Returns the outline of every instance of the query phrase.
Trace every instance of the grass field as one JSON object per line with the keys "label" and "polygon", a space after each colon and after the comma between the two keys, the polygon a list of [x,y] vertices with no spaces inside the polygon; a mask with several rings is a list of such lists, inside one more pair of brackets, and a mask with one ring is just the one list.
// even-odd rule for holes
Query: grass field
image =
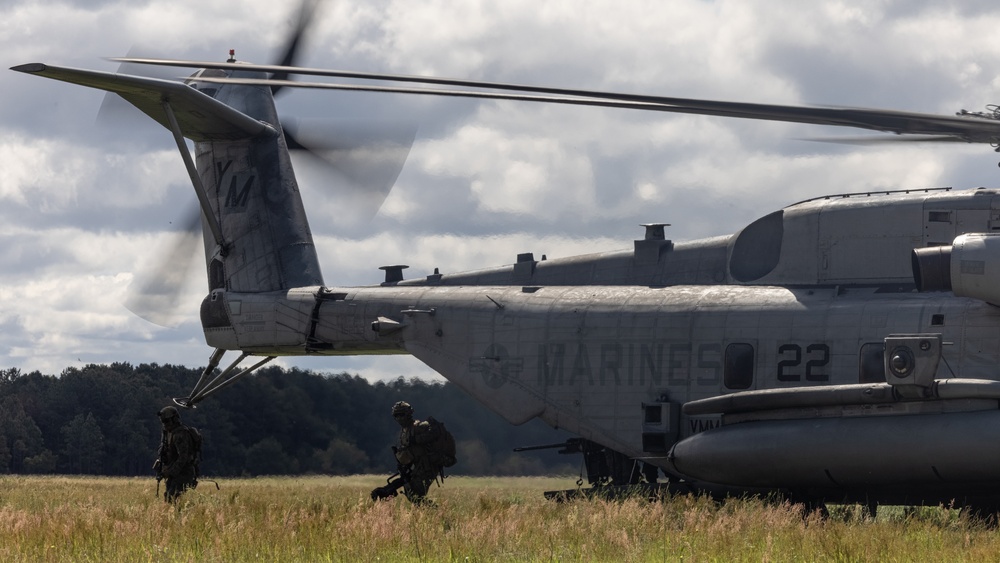
{"label": "grass field", "polygon": [[448,478],[443,488],[432,488],[433,507],[413,507],[402,497],[374,504],[367,494],[385,478],[375,476],[238,479],[220,481],[220,491],[205,481],[174,508],[155,496],[155,480],[147,479],[0,476],[0,561],[682,561],[983,561],[1000,559],[1000,535],[945,508],[910,510],[882,507],[875,521],[864,517],[853,507],[834,507],[828,520],[815,514],[803,518],[797,508],[754,501],[732,501],[720,506],[704,498],[678,497],[663,502],[583,500],[557,504],[543,499],[542,490],[571,488],[574,478]]}

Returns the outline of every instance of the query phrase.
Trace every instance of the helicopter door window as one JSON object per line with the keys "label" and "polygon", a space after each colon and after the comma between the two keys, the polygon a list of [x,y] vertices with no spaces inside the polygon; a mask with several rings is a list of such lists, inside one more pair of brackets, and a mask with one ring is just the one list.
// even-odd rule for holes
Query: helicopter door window
{"label": "helicopter door window", "polygon": [[876,383],[885,382],[884,354],[885,346],[883,342],[867,343],[862,346],[860,351],[859,366],[859,383]]}
{"label": "helicopter door window", "polygon": [[225,272],[223,262],[218,259],[213,259],[209,266],[209,280],[210,290],[221,289],[225,289]]}
{"label": "helicopter door window", "polygon": [[724,384],[727,389],[748,389],[753,385],[754,365],[754,349],[752,345],[747,343],[733,343],[726,347],[725,358]]}

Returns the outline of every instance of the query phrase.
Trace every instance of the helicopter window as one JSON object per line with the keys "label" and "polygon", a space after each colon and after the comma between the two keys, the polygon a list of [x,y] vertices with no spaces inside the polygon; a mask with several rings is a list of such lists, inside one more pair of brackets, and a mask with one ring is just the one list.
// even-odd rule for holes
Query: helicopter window
{"label": "helicopter window", "polygon": [[644,424],[652,424],[657,425],[662,424],[662,413],[663,409],[660,403],[648,405],[643,404],[644,414]]}
{"label": "helicopter window", "polygon": [[742,343],[734,343],[727,346],[725,354],[724,386],[729,389],[748,389],[752,386],[754,369],[754,350],[752,344]]}
{"label": "helicopter window", "polygon": [[951,211],[928,211],[928,222],[936,222],[951,223]]}
{"label": "helicopter window", "polygon": [[878,383],[885,382],[884,354],[885,346],[883,342],[867,343],[862,346],[860,351],[859,372],[859,383]]}

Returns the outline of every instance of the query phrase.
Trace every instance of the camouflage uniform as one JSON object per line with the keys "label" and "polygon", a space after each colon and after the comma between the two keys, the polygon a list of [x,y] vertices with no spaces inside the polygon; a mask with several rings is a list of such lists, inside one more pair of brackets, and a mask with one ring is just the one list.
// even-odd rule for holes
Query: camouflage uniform
{"label": "camouflage uniform", "polygon": [[159,414],[163,429],[158,461],[160,467],[158,477],[166,478],[166,491],[163,498],[168,502],[173,502],[187,489],[197,487],[195,464],[195,446],[194,441],[189,430],[181,424],[179,414],[174,407],[164,407]]}
{"label": "camouflage uniform", "polygon": [[425,497],[431,484],[436,480],[442,468],[433,462],[426,446],[437,438],[437,432],[425,421],[413,420],[413,408],[405,402],[398,402],[393,407],[393,416],[400,425],[399,443],[396,448],[395,456],[401,468],[409,468],[409,477],[404,486],[404,492],[408,500],[416,504],[425,503]]}

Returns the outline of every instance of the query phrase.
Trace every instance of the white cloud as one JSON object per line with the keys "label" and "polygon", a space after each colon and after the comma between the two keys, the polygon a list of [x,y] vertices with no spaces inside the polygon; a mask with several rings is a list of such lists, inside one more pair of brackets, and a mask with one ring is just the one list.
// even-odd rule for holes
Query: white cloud
{"label": "white cloud", "polygon": [[[421,129],[398,184],[373,222],[364,225],[319,187],[302,186],[328,284],[362,285],[381,281],[380,264],[409,263],[408,277],[512,263],[521,251],[554,257],[628,247],[641,233],[638,222],[672,222],[670,238],[685,239],[729,233],[757,217],[795,201],[828,193],[950,185],[965,187],[995,184],[996,156],[985,146],[846,147],[789,140],[838,133],[816,127],[617,110],[387,96],[296,92],[278,100],[279,111],[297,116],[414,118]],[[778,4],[764,0],[593,1],[343,0],[325,5],[301,63],[309,65],[740,101],[856,105],[945,113],[995,102],[1000,72],[1000,9],[989,3],[942,6],[934,2],[853,2],[845,0]],[[131,280],[148,269],[192,199],[185,172],[165,130],[135,126],[109,136],[93,129],[102,93],[5,71],[0,73],[6,103],[0,109],[0,291],[0,364],[56,373],[80,360],[204,364],[208,356],[196,320],[205,277],[199,270],[183,297],[191,313],[179,329],[160,329],[134,317],[120,305]],[[139,45],[166,56],[222,59],[231,47],[242,60],[271,61],[294,17],[288,5],[264,1],[151,0],[147,2],[16,2],[0,7],[0,48],[10,65],[37,61],[113,71],[118,65],[102,60]],[[356,369],[372,379],[430,373],[411,358],[282,359],[317,369]]]}

